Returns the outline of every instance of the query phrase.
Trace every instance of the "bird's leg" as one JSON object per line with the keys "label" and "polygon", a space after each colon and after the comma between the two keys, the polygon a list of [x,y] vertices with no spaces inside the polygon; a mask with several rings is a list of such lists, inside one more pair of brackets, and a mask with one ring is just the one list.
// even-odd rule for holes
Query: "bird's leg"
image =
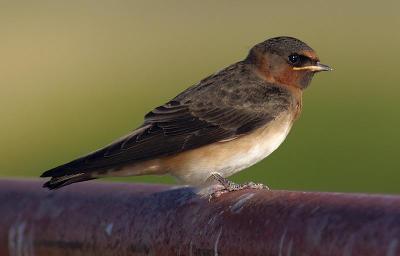
{"label": "bird's leg", "polygon": [[214,173],[207,179],[206,183],[210,183],[213,181],[217,181],[220,186],[211,190],[209,195],[210,199],[219,197],[221,195],[228,192],[236,191],[244,189],[265,189],[269,190],[270,189],[266,186],[260,183],[257,184],[253,182],[249,182],[244,184],[237,184],[223,177],[219,174],[218,173]]}

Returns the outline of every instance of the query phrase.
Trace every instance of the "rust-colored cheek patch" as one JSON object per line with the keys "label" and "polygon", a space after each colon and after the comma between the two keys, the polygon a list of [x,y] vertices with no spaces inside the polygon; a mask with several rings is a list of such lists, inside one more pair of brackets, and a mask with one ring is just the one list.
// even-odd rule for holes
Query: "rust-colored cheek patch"
{"label": "rust-colored cheek patch", "polygon": [[302,72],[298,72],[293,70],[290,66],[282,70],[282,73],[275,77],[275,79],[278,83],[286,85],[293,86],[297,88],[299,88],[301,87],[299,83],[300,79],[300,76]]}
{"label": "rust-colored cheek patch", "polygon": [[280,84],[296,88],[302,88],[300,84],[301,79],[304,74],[304,71],[296,71],[290,66],[282,66],[282,68],[278,70],[270,71],[270,64],[267,58],[258,58],[257,70],[259,75],[268,82],[274,84]]}

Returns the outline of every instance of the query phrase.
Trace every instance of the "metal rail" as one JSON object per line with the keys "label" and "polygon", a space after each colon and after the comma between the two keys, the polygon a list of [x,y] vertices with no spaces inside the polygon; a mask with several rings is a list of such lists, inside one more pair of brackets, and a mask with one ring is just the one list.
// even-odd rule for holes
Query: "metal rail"
{"label": "metal rail", "polygon": [[42,181],[12,180],[0,180],[0,256],[33,255],[39,256],[56,255],[204,255],[361,255],[386,255],[391,256],[400,255],[400,197],[394,196],[330,193],[313,193],[280,191],[246,190],[226,194],[210,202],[198,196],[189,188],[174,188],[166,186],[88,182],[74,185],[55,191],[48,191],[41,188]]}

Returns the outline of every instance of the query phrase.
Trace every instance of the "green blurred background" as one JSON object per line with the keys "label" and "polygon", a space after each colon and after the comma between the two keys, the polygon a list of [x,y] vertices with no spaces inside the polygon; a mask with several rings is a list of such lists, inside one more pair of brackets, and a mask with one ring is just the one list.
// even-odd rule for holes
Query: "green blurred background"
{"label": "green blurred background", "polygon": [[[170,99],[187,87],[219,69],[243,58],[251,46],[272,36],[287,35],[298,37],[316,49],[322,61],[335,68],[335,72],[318,74],[304,96],[303,114],[282,146],[264,161],[232,178],[239,182],[252,180],[265,183],[275,189],[400,193],[399,149],[400,143],[399,63],[400,59],[399,1],[380,1],[336,1],[316,1],[109,1],[1,1],[0,9],[0,176],[37,177],[45,170],[92,151],[127,133],[141,123],[146,112]],[[139,182],[174,183],[171,177],[136,177],[123,180]]]}

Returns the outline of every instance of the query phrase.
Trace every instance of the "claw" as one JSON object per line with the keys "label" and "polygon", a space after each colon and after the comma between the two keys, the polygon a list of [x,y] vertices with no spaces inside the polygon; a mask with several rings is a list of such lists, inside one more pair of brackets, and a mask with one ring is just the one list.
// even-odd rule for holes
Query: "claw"
{"label": "claw", "polygon": [[202,190],[201,194],[208,197],[208,200],[211,201],[211,200],[219,197],[224,194],[229,192],[242,190],[245,189],[264,189],[269,190],[268,186],[265,185],[260,183],[249,182],[244,184],[237,184],[227,179],[216,173],[211,175],[207,180],[208,184],[211,181],[216,181],[219,183],[217,184],[211,185],[208,187]]}

